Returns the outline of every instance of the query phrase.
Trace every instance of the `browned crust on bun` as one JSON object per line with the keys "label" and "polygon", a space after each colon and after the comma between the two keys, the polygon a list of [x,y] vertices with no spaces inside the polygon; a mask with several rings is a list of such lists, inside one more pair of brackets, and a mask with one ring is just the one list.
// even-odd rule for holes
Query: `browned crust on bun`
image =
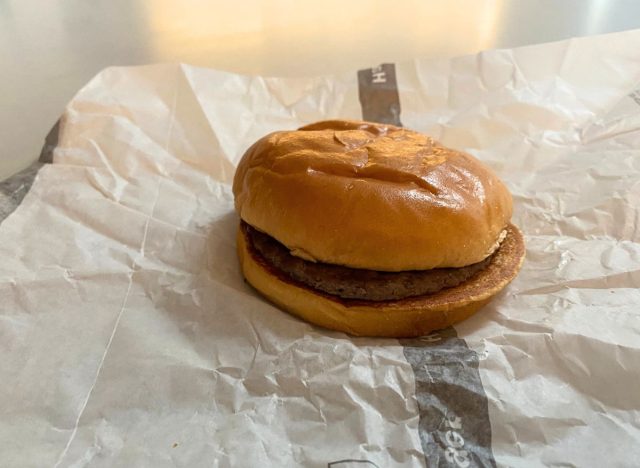
{"label": "browned crust on bun", "polygon": [[470,155],[444,147],[431,138],[414,131],[389,125],[355,121],[324,121],[292,131],[275,132],[260,139],[245,153],[236,171],[233,186],[236,209],[244,221],[274,238],[304,259],[356,268],[385,271],[427,270],[437,268],[457,268],[480,262],[490,254],[512,214],[512,200],[509,191],[492,171]]}
{"label": "browned crust on bun", "polygon": [[357,336],[400,337],[410,337],[421,336],[464,320],[486,304],[517,275],[525,256],[525,246],[522,234],[514,225],[508,224],[506,237],[486,268],[466,282],[434,294],[391,301],[375,301],[347,300],[319,292],[292,280],[285,274],[272,267],[250,246],[243,230],[238,229],[237,248],[243,274],[249,283],[269,300],[283,309],[312,323],[331,329]]}

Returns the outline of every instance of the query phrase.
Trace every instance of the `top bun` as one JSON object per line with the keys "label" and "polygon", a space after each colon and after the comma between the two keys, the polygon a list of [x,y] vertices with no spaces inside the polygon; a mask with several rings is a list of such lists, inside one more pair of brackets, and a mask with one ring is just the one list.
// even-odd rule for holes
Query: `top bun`
{"label": "top bun", "polygon": [[271,236],[289,248],[293,254],[308,260],[383,271],[421,270],[444,267],[461,267],[481,261],[492,253],[512,214],[512,198],[506,187],[492,171],[470,155],[444,147],[429,137],[413,131],[393,126],[359,121],[332,120],[308,125],[296,131],[274,132],[257,141],[244,155],[237,169],[233,184],[236,209],[244,221]]}

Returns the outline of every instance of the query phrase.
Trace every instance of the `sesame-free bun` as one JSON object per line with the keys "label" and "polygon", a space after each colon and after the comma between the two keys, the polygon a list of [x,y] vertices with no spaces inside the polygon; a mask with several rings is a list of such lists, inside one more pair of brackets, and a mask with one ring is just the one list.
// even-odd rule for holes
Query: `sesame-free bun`
{"label": "sesame-free bun", "polygon": [[481,261],[493,251],[512,214],[512,200],[509,191],[492,171],[470,155],[444,147],[429,137],[411,130],[375,123],[336,120],[316,123],[293,131],[274,132],[258,140],[244,155],[236,171],[233,186],[236,209],[244,221],[281,242],[295,255],[307,260],[382,271],[421,270],[446,267],[462,267]]}
{"label": "sesame-free bun", "polygon": [[455,287],[442,290],[438,293],[391,301],[375,301],[345,300],[320,292],[295,281],[266,262],[248,242],[246,231],[238,229],[237,248],[242,270],[247,281],[269,300],[283,309],[310,322],[327,328],[345,332],[355,336],[408,337],[421,336],[457,323],[473,314],[506,286],[517,275],[525,255],[524,241],[520,232],[515,226],[508,224],[506,237],[486,268],[469,280]]}

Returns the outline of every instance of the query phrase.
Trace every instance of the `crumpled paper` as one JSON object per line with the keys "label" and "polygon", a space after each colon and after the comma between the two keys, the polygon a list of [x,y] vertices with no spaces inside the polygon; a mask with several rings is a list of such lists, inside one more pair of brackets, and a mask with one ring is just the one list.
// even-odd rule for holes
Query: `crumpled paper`
{"label": "crumpled paper", "polygon": [[0,415],[0,452],[3,466],[214,466],[218,467],[295,466],[633,466],[640,458],[640,48],[640,30],[443,60],[419,60],[395,65],[402,124],[483,159],[507,184],[514,195],[514,221],[526,234],[527,258],[518,278],[480,313],[450,330],[417,340],[354,338],[308,325],[265,302],[242,280],[235,252],[236,215],[229,183],[242,152],[261,135],[327,118],[362,118],[357,74],[298,79],[250,77],[181,65],[110,68],[100,73],[73,98],[62,117],[52,164],[44,164],[20,205],[0,225]]}

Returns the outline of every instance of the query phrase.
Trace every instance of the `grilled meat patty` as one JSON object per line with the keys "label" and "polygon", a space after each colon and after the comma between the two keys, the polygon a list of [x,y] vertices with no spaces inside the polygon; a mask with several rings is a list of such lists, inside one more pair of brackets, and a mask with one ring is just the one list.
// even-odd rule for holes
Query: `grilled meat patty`
{"label": "grilled meat patty", "polygon": [[255,229],[243,221],[242,228],[247,235],[251,246],[267,263],[283,272],[292,279],[314,289],[346,299],[379,301],[403,299],[409,297],[435,293],[443,289],[456,286],[466,281],[490,264],[493,255],[480,262],[460,268],[444,268],[396,272],[388,272],[353,268],[337,265],[307,261],[292,255],[286,247],[273,238]]}

